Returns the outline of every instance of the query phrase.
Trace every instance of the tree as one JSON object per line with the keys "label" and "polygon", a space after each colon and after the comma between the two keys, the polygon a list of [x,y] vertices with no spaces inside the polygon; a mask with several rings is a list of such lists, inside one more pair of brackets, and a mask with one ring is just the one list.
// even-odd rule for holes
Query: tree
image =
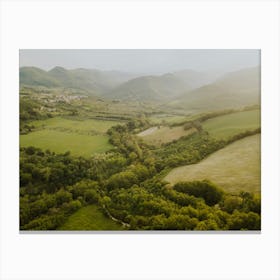
{"label": "tree", "polygon": [[110,197],[106,196],[105,196],[103,197],[102,197],[100,201],[102,205],[106,206],[110,205],[111,201]]}
{"label": "tree", "polygon": [[85,191],[84,196],[85,202],[92,204],[92,203],[96,203],[100,200],[100,196],[97,192],[97,191],[93,189],[89,189]]}
{"label": "tree", "polygon": [[198,197],[202,197],[209,206],[212,206],[216,204],[222,199],[223,195],[223,191],[211,182],[207,180],[203,180],[205,181],[182,182],[178,182],[180,183],[175,184],[174,189],[177,191],[189,194]]}
{"label": "tree", "polygon": [[72,201],[63,203],[62,207],[61,207],[66,214],[70,214],[73,213],[82,207],[82,203],[78,200],[74,200]]}
{"label": "tree", "polygon": [[205,221],[201,221],[196,225],[195,230],[201,231],[204,230],[208,230],[208,227]]}
{"label": "tree", "polygon": [[66,202],[70,202],[72,199],[72,194],[69,192],[63,189],[60,189],[57,193],[56,191],[55,198],[56,196],[56,201],[57,205],[61,205]]}
{"label": "tree", "polygon": [[32,175],[30,173],[26,173],[20,172],[20,186],[23,187],[27,185],[27,184],[32,182]]}
{"label": "tree", "polygon": [[236,196],[227,196],[222,202],[221,208],[225,211],[231,214],[232,214],[234,210],[240,210],[242,206],[242,199],[240,197]]}
{"label": "tree", "polygon": [[261,223],[260,216],[257,214],[252,212],[246,213],[235,210],[231,216],[229,220],[229,229],[232,230],[260,230],[260,221]]}

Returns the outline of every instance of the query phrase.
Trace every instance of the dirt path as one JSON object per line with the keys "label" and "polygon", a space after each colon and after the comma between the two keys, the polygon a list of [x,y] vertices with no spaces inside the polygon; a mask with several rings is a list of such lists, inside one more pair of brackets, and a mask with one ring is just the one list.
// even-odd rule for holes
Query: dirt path
{"label": "dirt path", "polygon": [[109,218],[118,223],[123,224],[121,225],[127,228],[131,227],[130,226],[130,224],[124,222],[112,216],[110,212],[108,210],[104,204],[103,207],[105,210]]}

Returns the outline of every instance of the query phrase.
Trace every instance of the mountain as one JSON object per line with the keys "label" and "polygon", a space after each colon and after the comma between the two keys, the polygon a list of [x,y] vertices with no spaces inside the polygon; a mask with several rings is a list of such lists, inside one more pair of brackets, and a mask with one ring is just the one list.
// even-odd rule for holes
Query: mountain
{"label": "mountain", "polygon": [[193,89],[198,88],[204,85],[209,84],[213,82],[222,75],[221,74],[221,73],[217,71],[202,72],[198,72],[190,69],[184,69],[186,70],[177,71],[173,73],[175,76],[183,81],[186,81],[191,88]]}
{"label": "mountain", "polygon": [[157,76],[146,76],[138,77],[127,82],[122,84],[108,93],[107,97],[116,99],[125,100],[135,100],[139,101],[143,100],[150,101],[167,101],[176,98],[185,92],[196,88],[211,82],[215,80],[220,74],[215,73],[199,72],[188,69],[172,73],[168,73],[163,75]]}
{"label": "mountain", "polygon": [[260,67],[250,67],[252,68],[247,68],[232,72],[228,73],[216,81],[219,85],[225,87],[229,87],[234,90],[245,90],[260,89]]}
{"label": "mountain", "polygon": [[191,91],[186,92],[178,98],[169,103],[170,106],[178,108],[183,108],[192,111],[209,111],[232,108],[237,108],[260,103],[260,67],[254,67],[252,68],[248,68],[226,74],[212,83],[198,88]]}
{"label": "mountain", "polygon": [[80,68],[78,69],[68,70],[62,67],[57,66],[49,71],[45,71],[41,69],[34,67],[24,67],[20,68],[20,85],[31,86],[59,87],[63,87],[81,89],[85,90],[91,93],[102,94],[108,91],[122,83],[136,76],[137,75],[133,74],[115,71],[101,71],[93,69],[86,69]]}
{"label": "mountain", "polygon": [[214,110],[240,107],[259,103],[260,93],[260,68],[258,67],[244,69],[226,74],[219,78],[219,73],[209,72],[198,72],[188,69],[162,75],[138,76],[134,74],[115,71],[103,71],[92,69],[85,69],[81,68],[69,70],[62,67],[55,67],[49,71],[45,71],[35,67],[22,67],[20,70],[20,86],[42,86],[50,88],[60,87],[83,90],[91,94],[98,95],[110,99],[137,101],[151,101],[163,103],[168,103],[169,106],[191,111]]}
{"label": "mountain", "polygon": [[55,78],[49,76],[48,72],[36,67],[21,67],[20,70],[19,76],[20,80],[20,85],[26,85],[52,87],[56,87],[61,86],[60,82]]}
{"label": "mountain", "polygon": [[179,96],[183,92],[190,89],[190,87],[187,82],[180,79],[173,74],[168,73],[160,76],[144,76],[133,79],[130,80],[113,89],[113,90],[106,95],[109,98],[124,100],[151,101],[155,101],[172,100],[172,98]]}

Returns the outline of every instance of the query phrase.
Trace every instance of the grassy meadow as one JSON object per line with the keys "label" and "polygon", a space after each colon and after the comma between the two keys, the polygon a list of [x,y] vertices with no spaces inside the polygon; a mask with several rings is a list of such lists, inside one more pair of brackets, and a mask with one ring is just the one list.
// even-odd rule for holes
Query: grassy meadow
{"label": "grassy meadow", "polygon": [[66,221],[58,230],[119,230],[123,229],[123,227],[109,218],[103,215],[103,214],[98,208],[98,206],[94,205],[91,205],[83,207],[69,217]]}
{"label": "grassy meadow", "polygon": [[107,130],[111,127],[120,123],[121,122],[104,120],[88,119],[80,119],[77,117],[69,117],[65,118],[61,117],[53,117],[55,118],[51,118],[44,120],[33,121],[32,124],[33,125],[38,129],[48,129],[65,130],[67,129],[73,131],[77,131],[81,133],[85,133],[95,132],[100,134],[102,133],[106,133]]}
{"label": "grassy meadow", "polygon": [[153,127],[139,133],[138,136],[142,138],[145,142],[152,145],[159,146],[162,144],[168,143],[178,139],[184,136],[186,136],[196,131],[194,128],[189,129],[185,130],[183,126],[169,127],[165,126],[162,126],[158,127]]}
{"label": "grassy meadow", "polygon": [[249,136],[243,139],[239,140],[212,154],[207,158],[196,164],[174,168],[164,179],[172,184],[182,181],[202,180],[207,179],[212,181],[221,187],[226,191],[230,193],[237,193],[240,191],[244,191],[257,193],[260,192],[260,135]]}
{"label": "grassy meadow", "polygon": [[183,121],[188,117],[184,115],[170,115],[162,114],[158,114],[150,117],[149,118],[150,121],[156,124],[169,123],[167,124],[175,123]]}
{"label": "grassy meadow", "polygon": [[109,121],[90,119],[81,120],[70,118],[55,117],[45,120],[34,121],[31,124],[35,126],[35,130],[33,132],[20,136],[20,143],[21,147],[34,146],[44,150],[48,149],[58,153],[63,153],[69,151],[75,156],[83,156],[87,157],[98,153],[108,151],[114,147],[108,142],[108,136],[104,133],[111,127],[119,123],[115,121]]}
{"label": "grassy meadow", "polygon": [[252,110],[248,111],[243,111],[230,114],[217,117],[203,122],[203,129],[209,132],[212,137],[219,138],[227,138],[236,134],[243,132],[247,130],[253,130],[260,127],[260,110]]}
{"label": "grassy meadow", "polygon": [[104,152],[114,147],[108,143],[108,136],[101,135],[97,135],[93,136],[74,133],[65,132],[49,130],[39,130],[25,135],[21,135],[20,139],[20,143],[21,147],[25,147],[32,146],[40,148],[43,150],[47,150],[48,149],[57,153],[62,153],[70,151],[72,155],[77,156],[91,156],[96,153]]}

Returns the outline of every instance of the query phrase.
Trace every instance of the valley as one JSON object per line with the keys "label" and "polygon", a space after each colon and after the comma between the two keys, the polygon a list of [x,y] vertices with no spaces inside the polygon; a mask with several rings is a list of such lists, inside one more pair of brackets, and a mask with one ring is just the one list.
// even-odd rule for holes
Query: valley
{"label": "valley", "polygon": [[160,74],[143,74],[82,68],[68,69],[58,66],[46,71],[35,67],[20,67],[20,230],[28,231],[47,230],[99,230],[103,231],[142,230],[260,230],[260,189],[260,152],[261,123],[259,66],[223,73],[199,72],[188,69]]}

